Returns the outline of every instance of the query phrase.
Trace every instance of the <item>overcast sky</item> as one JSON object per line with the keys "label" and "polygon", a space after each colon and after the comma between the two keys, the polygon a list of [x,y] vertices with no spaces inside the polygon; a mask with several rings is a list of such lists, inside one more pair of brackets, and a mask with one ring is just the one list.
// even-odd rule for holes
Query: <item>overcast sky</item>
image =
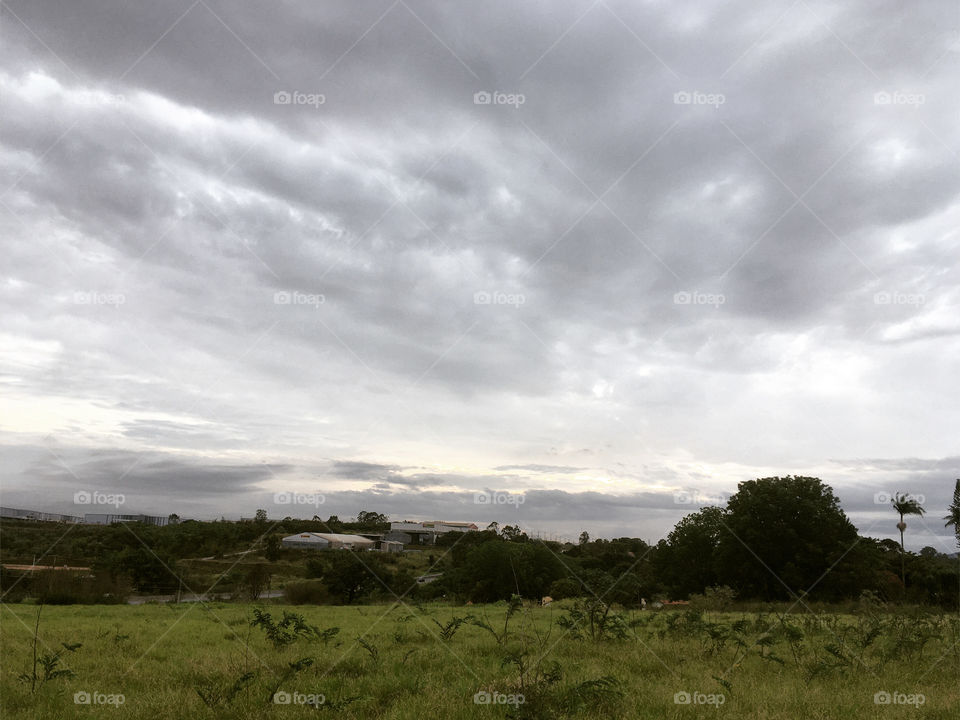
{"label": "overcast sky", "polygon": [[682,515],[735,491],[738,482],[771,475],[814,474],[832,486],[861,533],[893,538],[896,520],[883,494],[899,490],[925,495],[928,517],[908,520],[908,546],[956,550],[942,519],[960,469],[960,286],[960,40],[956,1],[718,2],[423,2],[165,0],[160,3],[11,0],[0,10],[0,243],[0,440],[3,505],[79,513],[105,510],[73,501],[76,492],[124,494],[122,511],[208,517],[354,515],[363,508],[403,518],[514,522],[544,534],[661,538]]}

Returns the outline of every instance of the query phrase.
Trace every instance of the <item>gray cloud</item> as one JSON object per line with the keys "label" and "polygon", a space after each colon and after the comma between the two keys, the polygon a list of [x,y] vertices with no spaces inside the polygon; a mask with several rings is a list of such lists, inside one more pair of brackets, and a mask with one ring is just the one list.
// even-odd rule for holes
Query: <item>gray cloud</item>
{"label": "gray cloud", "polygon": [[[951,3],[931,1],[905,15],[895,2],[640,5],[614,0],[543,8],[506,2],[459,8],[438,2],[285,4],[268,8],[210,0],[137,8],[92,0],[55,4],[13,1],[5,7],[0,242],[7,262],[0,278],[0,366],[7,447],[38,448],[49,434],[77,447],[113,449],[78,462],[84,470],[118,478],[127,459],[145,470],[125,481],[167,483],[188,495],[230,487],[276,491],[286,482],[363,484],[405,509],[406,494],[445,487],[636,496],[694,487],[729,489],[748,477],[815,468],[865,512],[858,472],[885,487],[914,483],[940,498],[955,472],[956,397],[958,221],[956,15]],[[69,480],[36,463],[7,476],[4,494]],[[522,105],[473,104],[476,92],[522,93]],[[323,104],[274,104],[279,91],[324,94]],[[206,467],[180,488],[177,462]],[[582,517],[565,501],[555,505],[557,523]],[[828,460],[847,457],[882,458],[859,465]]]}

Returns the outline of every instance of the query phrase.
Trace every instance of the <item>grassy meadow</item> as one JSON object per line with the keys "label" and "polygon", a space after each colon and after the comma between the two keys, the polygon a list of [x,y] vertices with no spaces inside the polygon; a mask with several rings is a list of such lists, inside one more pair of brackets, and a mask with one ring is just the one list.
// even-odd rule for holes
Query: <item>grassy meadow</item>
{"label": "grassy meadow", "polygon": [[749,718],[956,718],[960,712],[960,621],[957,615],[870,607],[844,614],[771,608],[761,612],[707,612],[697,609],[622,611],[571,599],[542,607],[504,603],[468,606],[433,605],[293,606],[272,603],[117,606],[44,606],[41,611],[34,669],[34,635],[38,606],[6,603],[0,608],[1,714],[6,719],[95,717],[120,718],[292,718],[313,717],[418,719],[423,718],[683,718],[699,716]]}

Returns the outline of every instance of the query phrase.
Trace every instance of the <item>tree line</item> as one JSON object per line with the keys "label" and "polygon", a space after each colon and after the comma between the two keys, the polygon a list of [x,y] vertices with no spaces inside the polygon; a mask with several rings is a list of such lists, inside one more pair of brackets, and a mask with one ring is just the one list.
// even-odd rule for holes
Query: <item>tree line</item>
{"label": "tree line", "polygon": [[[321,552],[282,549],[278,540],[285,535],[308,531],[382,533],[389,528],[386,514],[362,511],[355,520],[327,519],[268,521],[263,511],[251,522],[180,522],[165,526],[79,526],[58,540],[56,563],[78,565],[90,562],[94,571],[82,600],[120,599],[127,593],[159,594],[176,592],[182,587],[179,562],[186,558],[216,557],[253,548],[263,562],[235,575],[228,584],[254,598],[270,583],[271,563],[281,559],[301,562],[303,581],[287,585],[287,599],[293,602],[342,603],[403,598],[410,601],[438,599],[476,603],[509,600],[514,594],[529,599],[583,597],[632,606],[657,599],[686,599],[729,588],[723,592],[743,600],[807,602],[854,600],[866,592],[886,600],[958,606],[960,559],[927,547],[917,553],[905,551],[906,518],[926,514],[918,499],[904,492],[893,495],[889,506],[899,521],[900,543],[860,536],[843,511],[833,490],[816,477],[791,476],[762,478],[741,483],[725,505],[704,507],[683,517],[664,539],[652,545],[639,538],[591,539],[585,531],[576,544],[530,539],[519,527],[494,523],[481,532],[443,534],[430,552],[431,571],[441,574],[436,581],[420,585],[407,564],[392,555],[340,550]],[[0,523],[5,562],[26,562],[37,549],[51,546],[58,531],[55,525],[6,520]],[[0,578],[0,588],[19,585],[19,595],[29,594],[30,584],[55,586],[53,579],[15,579],[5,570]],[[958,479],[945,523],[960,534],[960,483]],[[69,599],[70,591],[59,586],[59,593]]]}

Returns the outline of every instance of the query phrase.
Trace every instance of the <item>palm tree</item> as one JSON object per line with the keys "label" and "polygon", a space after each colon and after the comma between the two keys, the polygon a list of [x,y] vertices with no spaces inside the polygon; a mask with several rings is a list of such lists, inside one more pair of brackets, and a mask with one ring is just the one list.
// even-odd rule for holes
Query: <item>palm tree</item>
{"label": "palm tree", "polygon": [[901,576],[902,582],[905,588],[905,559],[904,532],[907,526],[904,520],[904,515],[913,515],[922,516],[925,512],[919,501],[912,496],[906,493],[897,492],[891,499],[891,504],[895,512],[899,513],[900,521],[897,526],[901,536]]}
{"label": "palm tree", "polygon": [[947,521],[944,526],[953,526],[957,539],[957,544],[960,548],[960,479],[957,478],[953,495],[953,500],[949,508],[948,515],[943,518]]}

